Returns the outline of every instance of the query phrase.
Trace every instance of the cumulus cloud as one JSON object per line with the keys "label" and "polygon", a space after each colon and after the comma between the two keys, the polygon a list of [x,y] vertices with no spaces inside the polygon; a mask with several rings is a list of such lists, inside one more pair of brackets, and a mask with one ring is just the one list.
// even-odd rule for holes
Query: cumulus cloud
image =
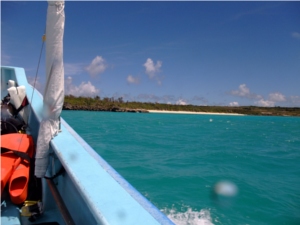
{"label": "cumulus cloud", "polygon": [[254,103],[258,105],[258,106],[269,107],[273,107],[275,106],[277,102],[285,102],[287,101],[286,97],[282,94],[278,92],[274,92],[276,93],[270,93],[267,100],[266,100],[262,98]]}
{"label": "cumulus cloud", "polygon": [[250,90],[249,89],[246,85],[247,84],[241,84],[239,87],[239,91],[238,91],[241,96],[248,96],[250,94]]}
{"label": "cumulus cloud", "polygon": [[72,77],[69,76],[65,81],[65,94],[68,95],[79,96],[92,97],[98,95],[100,92],[100,90],[95,87],[96,86],[92,85],[90,81],[86,82],[82,82],[79,86],[75,86],[72,81]]}
{"label": "cumulus cloud", "polygon": [[151,58],[148,58],[144,64],[142,65],[145,67],[146,71],[145,73],[149,76],[150,79],[154,78],[158,72],[159,72],[161,67],[162,67],[162,62],[157,60],[156,65]]}
{"label": "cumulus cloud", "polygon": [[230,106],[239,106],[239,103],[235,101],[234,102],[230,102],[229,105]]}
{"label": "cumulus cloud", "polygon": [[158,76],[159,71],[160,73],[160,68],[162,67],[162,63],[161,61],[157,61],[155,65],[154,61],[150,58],[149,57],[143,65],[144,66],[146,70],[145,73],[148,75],[149,79],[153,79],[156,80],[157,84],[160,85],[162,84],[162,78]]}
{"label": "cumulus cloud", "polygon": [[261,99],[260,100],[255,102],[256,105],[264,107],[274,107],[275,106],[275,102],[273,101]]}
{"label": "cumulus cloud", "polygon": [[[232,95],[237,96],[245,98],[252,100],[257,100],[253,103],[256,105],[266,107],[273,107],[279,102],[287,102],[289,101],[282,93],[278,92],[274,92],[269,94],[267,99],[262,96],[257,94],[252,93],[248,87],[247,88],[246,84],[241,84],[238,89],[239,90],[234,90],[229,93]],[[235,103],[234,102],[230,103],[230,106]]]}
{"label": "cumulus cloud", "polygon": [[292,32],[291,35],[293,38],[300,39],[300,33],[298,32]]}
{"label": "cumulus cloud", "polygon": [[131,75],[130,74],[127,78],[127,82],[131,84],[139,84],[140,80],[138,77],[135,77]]}
{"label": "cumulus cloud", "polygon": [[263,99],[263,98],[258,101],[254,102],[259,106],[269,107],[273,107],[277,105],[277,103],[287,103],[291,106],[298,107],[300,106],[300,96],[291,96],[287,97],[282,94],[278,92],[274,92],[276,93],[270,93],[267,100]]}
{"label": "cumulus cloud", "polygon": [[231,94],[234,95],[244,97],[249,95],[250,94],[250,90],[249,89],[246,85],[247,84],[242,84],[240,85],[238,90],[235,90],[231,91]]}
{"label": "cumulus cloud", "polygon": [[237,90],[233,90],[229,93],[232,95],[246,98],[251,99],[260,99],[263,97],[260,95],[258,95],[250,92],[250,89],[245,85],[247,84],[241,84],[240,86],[239,84],[239,89]]}
{"label": "cumulus cloud", "polygon": [[92,61],[89,66],[88,66],[85,68],[88,73],[93,77],[102,73],[106,70],[107,66],[105,59],[100,56],[96,56]]}
{"label": "cumulus cloud", "polygon": [[275,102],[282,102],[286,101],[286,99],[284,95],[278,92],[274,92],[276,93],[270,93],[269,96],[269,100]]}
{"label": "cumulus cloud", "polygon": [[264,99],[263,97],[257,101],[255,101],[255,104],[259,106],[266,107],[273,107],[275,106],[277,102],[285,102],[286,100],[285,96],[282,94],[278,92],[274,92],[276,93],[271,93],[268,95],[268,99]]}

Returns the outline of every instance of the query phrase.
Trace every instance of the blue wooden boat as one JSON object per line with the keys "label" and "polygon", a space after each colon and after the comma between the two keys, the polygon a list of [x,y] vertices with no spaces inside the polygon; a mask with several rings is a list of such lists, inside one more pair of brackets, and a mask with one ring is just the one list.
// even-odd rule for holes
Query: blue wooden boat
{"label": "blue wooden boat", "polygon": [[[41,190],[28,190],[32,192],[41,192],[39,201],[32,202],[28,201],[25,205],[16,205],[12,203],[7,193],[3,193],[1,197],[1,224],[74,224],[105,224],[138,225],[173,224],[166,215],[150,202],[132,186],[99,155],[60,117],[59,131],[51,139],[48,145],[47,159],[45,175],[40,178],[33,178],[41,181],[40,186]],[[26,133],[32,136],[35,145],[38,149],[39,136],[41,132],[41,124],[45,119],[45,99],[33,86],[28,83],[24,69],[17,67],[1,66],[1,99],[8,94],[7,89],[7,82],[14,81],[17,87],[24,86],[26,90],[26,96],[29,103]],[[34,206],[38,208],[39,212],[33,210]],[[54,6],[49,3],[48,9]]]}

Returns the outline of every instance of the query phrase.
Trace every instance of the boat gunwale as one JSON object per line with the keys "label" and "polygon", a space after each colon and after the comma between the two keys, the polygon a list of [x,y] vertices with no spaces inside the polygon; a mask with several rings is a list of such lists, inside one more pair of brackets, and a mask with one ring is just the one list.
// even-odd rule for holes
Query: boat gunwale
{"label": "boat gunwale", "polygon": [[[96,160],[103,169],[133,198],[149,213],[161,224],[175,224],[164,214],[152,203],[147,199],[139,192],[121,175],[107,162],[80,136],[62,117],[61,119],[61,123],[68,131],[82,146],[91,157]],[[57,150],[53,144],[52,140],[51,142],[53,149]],[[61,154],[57,154],[59,158],[59,156]]]}

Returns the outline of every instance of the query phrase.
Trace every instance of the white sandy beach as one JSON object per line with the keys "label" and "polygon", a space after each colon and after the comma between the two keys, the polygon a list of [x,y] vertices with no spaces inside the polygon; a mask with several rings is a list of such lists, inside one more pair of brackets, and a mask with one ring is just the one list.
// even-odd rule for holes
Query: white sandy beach
{"label": "white sandy beach", "polygon": [[243,116],[243,114],[233,113],[221,113],[205,112],[199,112],[183,111],[174,111],[158,110],[146,110],[150,112],[148,113],[162,113],[179,114],[199,114],[216,115],[230,115]]}

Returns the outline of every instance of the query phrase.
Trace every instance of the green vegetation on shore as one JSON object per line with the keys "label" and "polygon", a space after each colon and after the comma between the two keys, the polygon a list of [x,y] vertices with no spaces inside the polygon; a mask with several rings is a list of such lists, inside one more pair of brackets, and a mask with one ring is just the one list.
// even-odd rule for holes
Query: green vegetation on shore
{"label": "green vegetation on shore", "polygon": [[98,96],[93,98],[87,97],[75,97],[71,95],[66,95],[64,103],[63,110],[78,110],[101,111],[128,112],[147,112],[147,110],[156,110],[179,111],[199,112],[226,113],[234,113],[250,115],[265,115],[288,116],[300,116],[300,107],[268,107],[246,106],[206,106],[184,105],[177,105],[160,103],[156,103],[132,102],[124,102],[122,98],[115,99],[106,97],[102,99]]}

